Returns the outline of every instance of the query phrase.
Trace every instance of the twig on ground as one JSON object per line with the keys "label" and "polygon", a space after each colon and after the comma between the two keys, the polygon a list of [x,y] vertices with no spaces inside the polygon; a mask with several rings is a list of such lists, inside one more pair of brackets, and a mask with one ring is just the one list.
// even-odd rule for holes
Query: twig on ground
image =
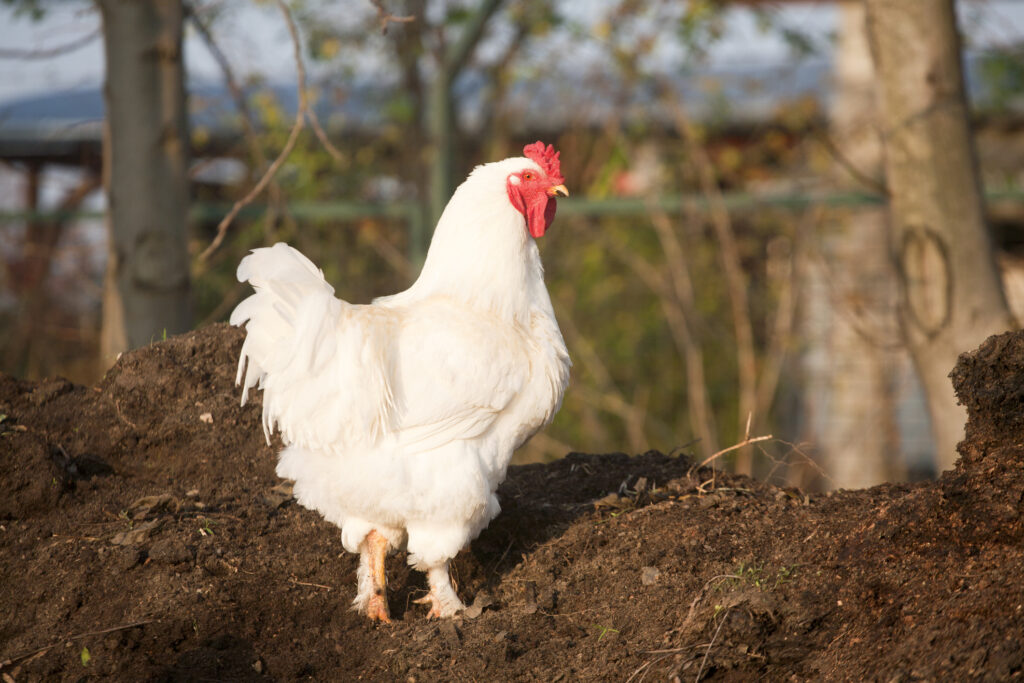
{"label": "twig on ground", "polygon": [[[752,414],[748,413],[744,439],[738,443],[724,449],[718,451],[707,458],[698,465],[691,467],[688,473],[688,476],[692,475],[694,471],[704,467],[719,457],[725,454],[755,443],[773,439],[773,435],[767,435],[756,437],[749,437],[752,418]],[[705,493],[705,486],[710,483],[714,486],[717,470],[713,470],[711,479],[707,480],[695,488],[701,493]]]}
{"label": "twig on ground", "polygon": [[329,590],[334,590],[333,587],[321,584],[300,581],[294,578],[289,578],[289,581],[294,584],[304,586],[310,587],[314,587]]}
{"label": "twig on ground", "polygon": [[[800,445],[780,439],[775,439],[776,442],[789,447],[790,451],[780,458],[773,457],[764,447],[758,447],[766,459],[773,463],[773,467],[765,477],[765,481],[769,482],[779,467],[785,466],[791,468],[800,463],[808,467],[834,488],[835,483],[832,477],[809,455],[802,450]],[[796,463],[792,460],[791,455],[799,456],[800,460]]]}
{"label": "twig on ground", "polygon": [[643,676],[639,679],[641,683],[646,677],[649,668],[670,656],[672,653],[664,654],[652,660],[649,660],[633,671],[633,672],[627,680],[626,678],[626,683],[630,683],[639,675],[643,672]]}
{"label": "twig on ground", "polygon": [[773,435],[767,435],[751,438],[750,433],[752,414],[748,412],[744,439],[740,442],[729,447],[718,451],[702,461],[698,467],[704,467],[717,458],[727,453],[744,447],[754,443],[772,439]]}
{"label": "twig on ground", "polygon": [[702,677],[709,654],[721,630],[729,615],[729,610],[726,610],[712,638],[707,647],[695,679],[695,683],[699,683]]}
{"label": "twig on ground", "polygon": [[751,438],[747,438],[737,444],[721,450],[717,452],[700,463],[699,467],[704,467],[717,458],[729,452],[733,451],[751,444],[775,438],[771,435],[762,436]]}
{"label": "twig on ground", "polygon": [[689,607],[687,615],[683,623],[685,625],[691,621],[696,613],[696,609],[699,602],[703,599],[714,582],[732,579],[739,579],[742,577],[732,574],[715,575],[706,582],[691,603]]}
{"label": "twig on ground", "polygon": [[491,568],[486,574],[493,574],[505,559],[514,544],[515,538],[512,538],[504,551],[501,556],[498,560]]}
{"label": "twig on ground", "polygon": [[133,429],[138,430],[138,426],[126,417],[123,413],[118,400],[115,398],[113,402],[117,413],[119,418]]}
{"label": "twig on ground", "polygon": [[0,669],[10,666],[15,663],[47,651],[63,643],[76,640],[87,637],[105,634],[128,629],[144,625],[158,621],[157,619],[149,619],[100,630],[82,633],[69,636],[64,638],[60,638],[57,642],[23,653],[8,658],[0,662]]}

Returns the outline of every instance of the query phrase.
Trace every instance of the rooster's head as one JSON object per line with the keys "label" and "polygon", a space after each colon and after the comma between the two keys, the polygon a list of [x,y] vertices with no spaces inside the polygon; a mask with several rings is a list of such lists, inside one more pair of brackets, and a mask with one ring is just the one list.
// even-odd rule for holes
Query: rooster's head
{"label": "rooster's head", "polygon": [[538,141],[524,148],[524,156],[535,163],[538,168],[529,167],[510,174],[506,182],[508,195],[512,204],[525,218],[529,232],[535,238],[542,236],[550,225],[554,218],[557,204],[556,196],[569,196],[560,171],[559,153],[551,146]]}

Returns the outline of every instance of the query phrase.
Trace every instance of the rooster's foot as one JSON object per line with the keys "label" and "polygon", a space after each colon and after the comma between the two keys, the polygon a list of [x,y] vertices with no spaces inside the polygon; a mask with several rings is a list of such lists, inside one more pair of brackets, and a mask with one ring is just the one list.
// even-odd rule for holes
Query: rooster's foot
{"label": "rooster's foot", "polygon": [[373,594],[369,599],[366,605],[366,616],[372,621],[381,621],[390,625],[391,621],[387,601],[384,595],[380,594]]}
{"label": "rooster's foot", "polygon": [[454,616],[460,611],[464,610],[465,606],[457,596],[449,584],[439,589],[433,586],[427,595],[414,601],[417,604],[423,604],[431,606],[426,616],[428,619],[435,618],[449,618]]}
{"label": "rooster's foot", "polygon": [[387,600],[386,585],[385,559],[389,548],[389,543],[385,537],[375,530],[370,530],[360,547],[360,564],[357,572],[358,582],[358,591],[353,603],[353,609],[365,615],[372,621],[391,623]]}

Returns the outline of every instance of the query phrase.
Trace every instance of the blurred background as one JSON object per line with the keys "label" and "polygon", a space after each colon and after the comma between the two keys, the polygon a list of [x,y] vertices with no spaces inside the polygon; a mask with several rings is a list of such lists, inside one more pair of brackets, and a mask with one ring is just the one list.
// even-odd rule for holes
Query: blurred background
{"label": "blurred background", "polygon": [[[718,456],[724,467],[808,488],[856,487],[928,477],[951,465],[955,454],[936,446],[929,405],[907,338],[888,210],[878,73],[863,3],[594,0],[294,0],[290,2],[1,0],[0,22],[0,371],[28,379],[60,374],[83,384],[96,381],[123,350],[224,319],[246,293],[233,274],[245,251],[283,239],[313,258],[342,298],[359,303],[404,288],[416,277],[435,221],[453,189],[476,164],[516,155],[537,138],[557,146],[572,198],[559,202],[557,222],[540,243],[548,285],[574,364],[572,384],[555,423],[516,456],[520,462],[556,459],[569,451],[686,452],[705,459],[749,436],[775,436]],[[975,0],[955,4],[959,39],[943,45],[961,60],[981,188],[994,265],[1010,313],[1022,320],[1024,294],[1024,5],[1013,1]],[[259,192],[222,231],[225,215],[263,179]]]}

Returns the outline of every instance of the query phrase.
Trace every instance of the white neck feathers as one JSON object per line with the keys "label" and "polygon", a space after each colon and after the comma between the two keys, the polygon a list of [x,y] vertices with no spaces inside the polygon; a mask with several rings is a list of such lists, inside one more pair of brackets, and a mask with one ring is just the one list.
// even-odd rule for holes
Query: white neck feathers
{"label": "white neck feathers", "polygon": [[437,224],[421,275],[406,294],[415,298],[439,295],[454,298],[489,311],[501,318],[526,322],[538,286],[543,290],[543,271],[536,242],[529,235],[524,217],[511,205],[505,185],[509,174],[529,168],[537,168],[535,163],[525,158],[514,158],[477,167],[455,192]]}

